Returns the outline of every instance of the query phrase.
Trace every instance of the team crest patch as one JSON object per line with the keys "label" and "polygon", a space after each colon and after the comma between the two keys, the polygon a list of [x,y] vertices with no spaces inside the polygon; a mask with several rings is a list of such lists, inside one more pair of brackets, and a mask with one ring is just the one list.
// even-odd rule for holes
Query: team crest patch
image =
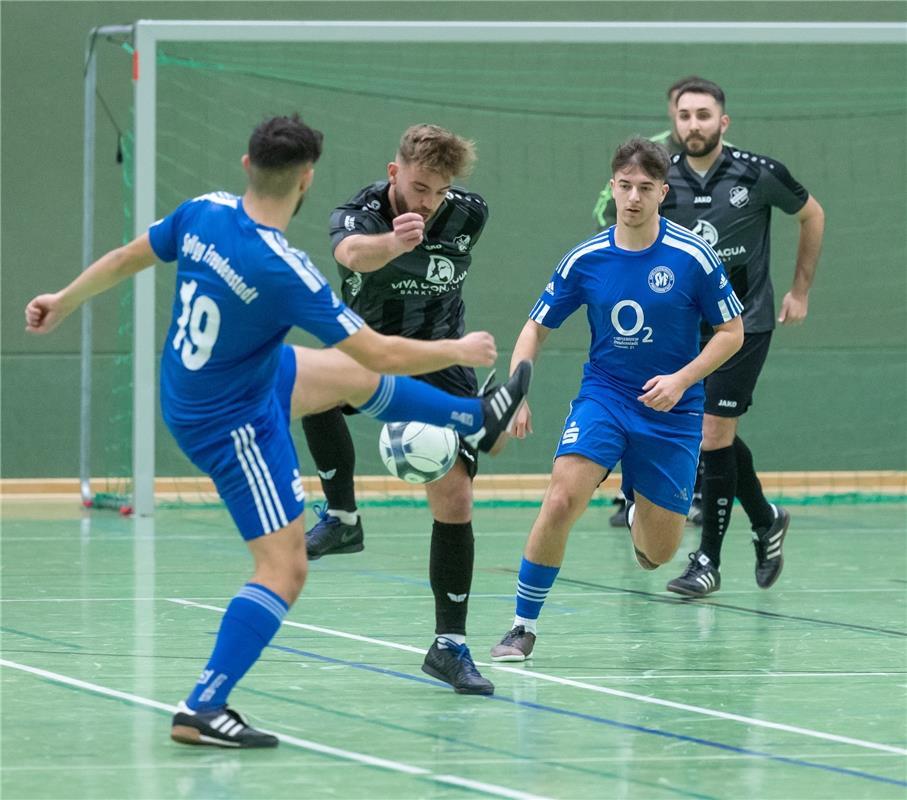
{"label": "team crest patch", "polygon": [[675,278],[673,272],[667,266],[657,266],[651,270],[648,276],[648,284],[651,290],[658,293],[667,293],[674,286]]}
{"label": "team crest patch", "polygon": [[347,286],[350,297],[356,297],[361,290],[363,281],[361,273],[354,273],[344,281]]}
{"label": "team crest patch", "polygon": [[748,188],[741,186],[735,186],[730,189],[729,196],[729,201],[735,208],[741,208],[747,205],[749,201]]}
{"label": "team crest patch", "polygon": [[455,237],[453,241],[457,247],[460,252],[466,252],[469,246],[471,241],[471,236],[464,234],[462,234]]}
{"label": "team crest patch", "polygon": [[713,247],[717,245],[719,238],[719,234],[715,226],[706,220],[701,219],[697,219],[692,231],[706,241],[709,245]]}

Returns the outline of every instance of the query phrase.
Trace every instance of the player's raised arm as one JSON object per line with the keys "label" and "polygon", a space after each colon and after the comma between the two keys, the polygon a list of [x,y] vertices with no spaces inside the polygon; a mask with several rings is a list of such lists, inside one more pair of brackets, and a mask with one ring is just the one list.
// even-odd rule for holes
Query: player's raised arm
{"label": "player's raised arm", "polygon": [[148,234],[144,233],[129,243],[106,253],[86,269],[65,288],[55,293],[38,295],[29,302],[25,310],[26,330],[32,333],[50,333],[64,319],[88,299],[111,288],[123,280],[152,265],[155,261],[155,254],[151,247]]}
{"label": "player's raised arm", "polygon": [[494,364],[497,354],[494,338],[488,332],[471,332],[459,339],[448,339],[425,341],[381,334],[364,324],[357,332],[336,344],[337,348],[351,357],[360,364],[374,371],[389,374],[412,375],[434,372],[457,364],[474,367],[488,367]]}
{"label": "player's raised arm", "polygon": [[421,243],[424,235],[425,221],[419,213],[407,212],[398,215],[393,220],[393,230],[385,233],[352,235],[342,240],[334,250],[334,257],[339,263],[356,272],[371,272],[381,268],[400,255],[411,251]]}

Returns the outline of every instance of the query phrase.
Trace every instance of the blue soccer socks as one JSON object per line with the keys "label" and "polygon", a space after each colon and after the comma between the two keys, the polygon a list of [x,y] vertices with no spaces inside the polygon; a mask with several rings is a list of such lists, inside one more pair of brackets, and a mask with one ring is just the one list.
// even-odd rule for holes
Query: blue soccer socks
{"label": "blue soccer socks", "polygon": [[418,421],[442,427],[450,426],[463,435],[473,434],[482,427],[484,419],[481,399],[453,396],[424,382],[409,377],[382,375],[377,389],[374,394],[359,410],[363,414],[380,420],[393,422]]}
{"label": "blue soccer socks", "polygon": [[522,624],[528,632],[536,633],[537,621],[543,605],[561,567],[551,567],[533,563],[522,557],[518,578],[516,598],[516,614],[514,622],[514,628]]}
{"label": "blue soccer socks", "polygon": [[223,616],[213,652],[198,682],[186,701],[186,705],[194,711],[204,711],[218,708],[226,704],[228,696],[233,687],[251,667],[278,630],[288,609],[286,602],[271,590],[259,584],[248,583],[233,598]]}

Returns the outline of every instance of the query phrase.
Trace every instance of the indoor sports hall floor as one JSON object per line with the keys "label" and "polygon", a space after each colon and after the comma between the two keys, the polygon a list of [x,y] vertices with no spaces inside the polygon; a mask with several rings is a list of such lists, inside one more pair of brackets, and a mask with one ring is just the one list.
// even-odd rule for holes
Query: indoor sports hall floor
{"label": "indoor sports hall floor", "polygon": [[358,555],[329,557],[313,564],[305,592],[271,645],[231,698],[257,725],[282,735],[277,750],[241,752],[179,746],[168,739],[170,715],[205,663],[223,607],[247,576],[248,556],[222,510],[164,510],[151,522],[43,502],[5,502],[2,529],[2,798],[127,798],[506,798],[904,798],[907,793],[907,551],[904,504],[794,506],[785,573],[772,591],[754,585],[752,549],[738,512],[725,547],[722,590],[704,601],[684,601],[663,591],[666,580],[678,574],[697,539],[691,529],[674,563],[652,574],[635,568],[625,531],[607,528],[608,508],[591,509],[574,530],[563,571],[543,613],[536,657],[530,666],[488,664],[488,649],[511,624],[514,571],[535,508],[480,510],[476,514],[477,566],[471,602],[470,645],[498,692],[491,698],[459,696],[418,669],[434,628],[427,578],[428,544],[426,509],[366,508],[366,551]]}

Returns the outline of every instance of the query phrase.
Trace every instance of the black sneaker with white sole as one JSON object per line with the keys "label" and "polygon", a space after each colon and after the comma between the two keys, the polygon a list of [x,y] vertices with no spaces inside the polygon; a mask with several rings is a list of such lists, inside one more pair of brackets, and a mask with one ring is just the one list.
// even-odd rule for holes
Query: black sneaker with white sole
{"label": "black sneaker with white sole", "polygon": [[465,644],[460,645],[444,638],[442,647],[437,638],[427,652],[422,667],[422,671],[452,686],[458,694],[492,695],[494,691],[494,684],[480,674],[471,656],[469,649]]}
{"label": "black sneaker with white sole", "polygon": [[790,513],[785,509],[779,506],[775,506],[775,522],[765,531],[753,531],[753,542],[756,556],[755,575],[758,586],[762,588],[770,588],[776,581],[780,575],[783,567],[783,557],[782,548],[790,523]]}
{"label": "black sneaker with white sole", "polygon": [[325,555],[354,553],[364,550],[364,536],[361,519],[357,517],[356,523],[352,525],[345,524],[338,518],[328,513],[326,508],[317,504],[313,506],[313,511],[319,516],[319,520],[305,535],[307,554],[309,560],[314,561]]}
{"label": "black sneaker with white sole", "polygon": [[491,649],[491,657],[493,661],[502,662],[521,662],[531,657],[537,635],[526,630],[523,625],[517,625],[504,635],[501,641]]}
{"label": "black sneaker with white sole", "polygon": [[683,574],[669,582],[666,587],[668,591],[691,597],[703,597],[720,589],[720,574],[717,568],[705,553],[699,551],[689,554],[690,563]]}
{"label": "black sneaker with white sole", "polygon": [[250,727],[238,712],[226,706],[211,711],[195,712],[182,701],[172,720],[171,736],[173,740],[184,744],[216,746],[230,748],[265,748],[276,747],[279,741],[277,737]]}
{"label": "black sneaker with white sole", "polygon": [[524,359],[517,366],[510,378],[502,385],[492,388],[486,389],[486,394],[481,398],[484,416],[484,426],[475,433],[462,437],[467,443],[481,451],[496,454],[504,444],[505,439],[503,435],[508,432],[515,415],[525,400],[531,381],[533,370],[532,362]]}

